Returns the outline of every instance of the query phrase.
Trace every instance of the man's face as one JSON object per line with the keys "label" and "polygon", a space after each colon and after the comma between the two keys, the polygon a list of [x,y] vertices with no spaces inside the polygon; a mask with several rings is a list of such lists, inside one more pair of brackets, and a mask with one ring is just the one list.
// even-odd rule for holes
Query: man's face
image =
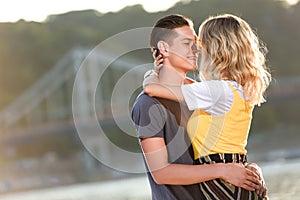
{"label": "man's face", "polygon": [[194,30],[190,27],[189,26],[179,27],[181,28],[172,29],[177,32],[178,36],[174,38],[170,46],[169,52],[169,56],[168,58],[172,66],[176,67],[176,69],[181,71],[185,73],[189,71],[193,71],[197,69],[197,64],[198,52],[196,48],[196,43],[197,37]]}

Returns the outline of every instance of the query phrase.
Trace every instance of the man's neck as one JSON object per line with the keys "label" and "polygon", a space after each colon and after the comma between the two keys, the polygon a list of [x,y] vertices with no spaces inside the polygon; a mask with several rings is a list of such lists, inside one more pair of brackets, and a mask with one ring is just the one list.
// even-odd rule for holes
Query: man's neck
{"label": "man's neck", "polygon": [[159,75],[159,81],[164,84],[173,85],[182,85],[184,82],[184,78],[185,80],[186,73],[182,72],[181,73],[179,72],[175,69],[173,67],[164,65],[160,70]]}

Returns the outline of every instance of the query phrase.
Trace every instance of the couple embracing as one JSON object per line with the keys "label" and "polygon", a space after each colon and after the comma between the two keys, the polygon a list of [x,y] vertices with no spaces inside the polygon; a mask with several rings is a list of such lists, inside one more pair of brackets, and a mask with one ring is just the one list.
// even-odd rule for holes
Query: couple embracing
{"label": "couple embracing", "polygon": [[[270,82],[271,77],[265,65],[265,50],[247,22],[234,15],[225,14],[207,18],[200,26],[198,37],[193,28],[193,22],[185,16],[179,15],[168,15],[158,20],[151,31],[150,43],[155,61],[155,70],[150,70],[145,74],[143,86],[144,90],[137,98],[132,110],[132,116],[143,153],[153,200],[194,199],[232,200],[266,199],[266,188],[260,168],[254,163],[248,163],[246,152],[247,140],[252,118],[252,112],[255,105],[259,105],[265,101],[263,95]],[[200,83],[185,76],[188,72],[197,70],[199,58]]]}

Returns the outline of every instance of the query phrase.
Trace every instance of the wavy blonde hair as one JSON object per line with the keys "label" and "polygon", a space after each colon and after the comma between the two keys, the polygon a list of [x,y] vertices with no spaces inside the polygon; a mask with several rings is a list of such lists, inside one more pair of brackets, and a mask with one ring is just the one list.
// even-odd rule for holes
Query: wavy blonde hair
{"label": "wavy blonde hair", "polygon": [[241,85],[244,90],[244,94],[248,101],[255,105],[259,105],[266,101],[263,95],[271,80],[271,76],[265,64],[265,55],[267,51],[266,47],[260,42],[258,38],[247,23],[242,19],[236,16],[227,14],[207,18],[199,27],[199,43],[202,47],[202,57],[200,67],[200,78],[206,80],[230,80],[235,81]]}

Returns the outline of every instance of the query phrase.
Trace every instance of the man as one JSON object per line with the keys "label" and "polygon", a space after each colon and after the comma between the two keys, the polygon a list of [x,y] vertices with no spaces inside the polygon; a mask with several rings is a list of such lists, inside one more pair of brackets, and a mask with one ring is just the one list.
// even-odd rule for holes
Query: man
{"label": "man", "polygon": [[[187,200],[192,199],[205,199],[197,183],[208,180],[219,178],[223,179],[237,186],[250,190],[259,189],[259,177],[254,173],[238,164],[233,164],[193,165],[193,154],[190,143],[185,128],[187,121],[191,114],[186,105],[166,99],[154,98],[142,93],[137,99],[133,107],[132,114],[132,118],[135,124],[143,153],[147,169],[147,173],[152,192],[152,199],[156,200],[183,199]],[[169,85],[181,85],[183,81],[187,81],[186,76],[187,72],[196,70],[198,53],[195,47],[196,37],[192,21],[181,15],[169,15],[157,21],[152,31],[150,41],[151,48],[159,52],[162,56],[164,60],[164,67],[160,70],[159,77],[160,81]]]}

